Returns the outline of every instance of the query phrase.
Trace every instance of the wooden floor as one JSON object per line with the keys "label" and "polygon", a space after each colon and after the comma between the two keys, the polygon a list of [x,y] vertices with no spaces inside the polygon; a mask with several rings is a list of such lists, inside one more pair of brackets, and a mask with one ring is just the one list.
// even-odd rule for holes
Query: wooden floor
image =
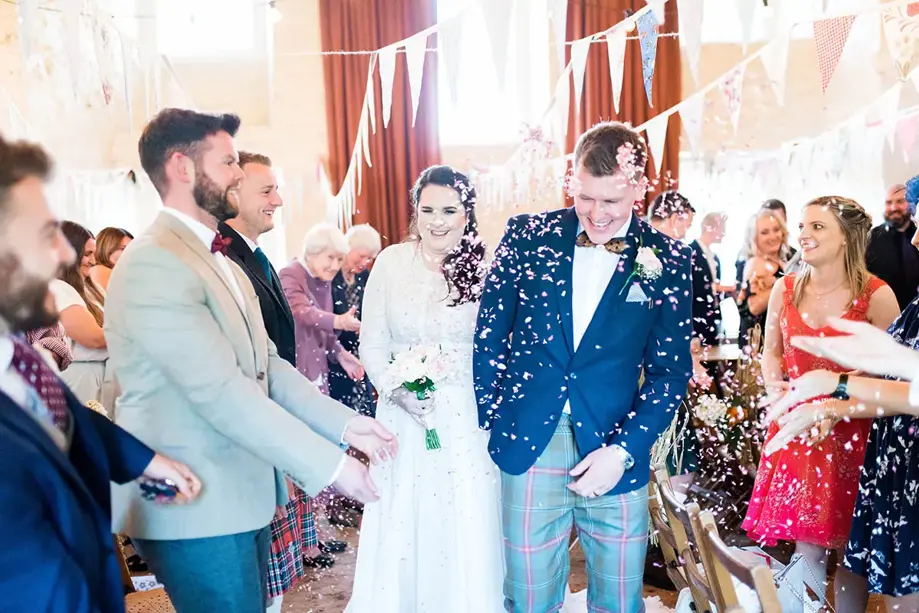
{"label": "wooden floor", "polygon": [[[312,571],[290,592],[285,596],[282,610],[286,613],[341,613],[347,604],[350,596],[354,571],[358,538],[357,530],[351,529],[341,530],[327,526],[320,526],[323,539],[340,539],[348,542],[351,547],[344,553],[335,555],[336,565],[330,569]],[[586,580],[583,553],[578,545],[572,551],[572,571],[570,583],[572,591],[576,592],[586,588]],[[669,607],[675,607],[677,597],[676,593],[646,587],[645,594],[659,596],[664,604]]]}

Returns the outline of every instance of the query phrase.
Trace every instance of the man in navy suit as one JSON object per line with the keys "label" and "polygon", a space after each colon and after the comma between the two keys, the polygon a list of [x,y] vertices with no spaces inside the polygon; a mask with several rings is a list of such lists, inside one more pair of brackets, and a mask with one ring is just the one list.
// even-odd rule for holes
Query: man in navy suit
{"label": "man in navy suit", "polygon": [[71,264],[75,256],[44,196],[44,183],[51,171],[51,160],[39,146],[22,142],[7,142],[0,137],[0,442],[0,608],[1,612],[86,613],[119,613],[124,611],[124,594],[111,531],[110,482],[126,483],[143,476],[174,481],[186,501],[196,497],[201,485],[186,467],[160,456],[104,417],[82,405],[18,333],[55,324],[58,318],[47,288],[61,266]]}
{"label": "man in navy suit", "polygon": [[726,217],[723,213],[713,212],[704,216],[701,223],[701,232],[699,238],[693,241],[690,246],[693,250],[693,326],[696,336],[705,345],[717,345],[720,339],[721,329],[721,297],[725,290],[732,290],[721,285],[721,261],[711,248],[722,241],[725,231]]}
{"label": "man in navy suit", "polygon": [[675,416],[693,368],[690,353],[692,297],[689,248],[663,236],[633,214],[633,207],[645,196],[647,151],[642,137],[623,123],[602,123],[583,133],[574,151],[573,208],[512,218],[498,247],[480,306],[473,367],[481,427],[491,431],[489,451],[501,470],[506,562],[505,607],[508,611],[547,611],[561,609],[567,585],[569,536],[572,524],[578,529],[588,568],[588,609],[635,613],[642,610],[642,580],[648,533],[647,489],[651,447]]}

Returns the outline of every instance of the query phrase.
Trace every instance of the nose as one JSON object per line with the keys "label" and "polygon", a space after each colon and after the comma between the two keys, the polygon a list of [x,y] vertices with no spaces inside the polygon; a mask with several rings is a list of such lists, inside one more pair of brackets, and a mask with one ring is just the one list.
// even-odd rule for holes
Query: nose
{"label": "nose", "polygon": [[278,208],[285,206],[284,205],[283,200],[281,196],[279,194],[275,194],[274,199],[269,203]]}
{"label": "nose", "polygon": [[241,167],[237,164],[233,164],[234,176],[234,181],[241,182],[245,178],[245,174]]}

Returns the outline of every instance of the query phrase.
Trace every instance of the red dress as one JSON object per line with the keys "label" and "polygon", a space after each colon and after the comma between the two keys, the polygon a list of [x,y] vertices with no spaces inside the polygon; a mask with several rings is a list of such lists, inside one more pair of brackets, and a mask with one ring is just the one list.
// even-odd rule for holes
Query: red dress
{"label": "red dress", "polygon": [[[753,539],[770,546],[779,541],[797,541],[819,545],[829,549],[842,549],[848,539],[865,451],[872,420],[860,419],[839,422],[819,446],[810,446],[795,440],[769,457],[762,455],[747,514],[742,526]],[[795,336],[835,336],[843,334],[828,327],[814,329],[806,323],[792,301],[794,275],[785,276],[784,306],[780,322],[783,337],[785,369],[791,381],[812,370],[846,371],[834,362],[816,357],[791,345],[791,338]],[[872,277],[864,294],[856,299],[842,318],[866,322],[871,294],[886,284],[876,277]],[[766,443],[777,433],[779,427],[774,423],[769,426]]]}

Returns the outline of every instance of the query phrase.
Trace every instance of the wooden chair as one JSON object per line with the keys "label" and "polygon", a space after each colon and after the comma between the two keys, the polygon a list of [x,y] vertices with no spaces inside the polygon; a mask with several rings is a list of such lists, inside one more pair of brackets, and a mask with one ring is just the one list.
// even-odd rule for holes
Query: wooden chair
{"label": "wooden chair", "polygon": [[713,613],[711,603],[716,602],[717,589],[710,585],[708,578],[700,568],[700,561],[693,549],[687,535],[692,533],[691,523],[686,508],[676,499],[666,467],[659,465],[652,469],[652,481],[656,486],[660,495],[667,521],[667,530],[673,537],[672,543],[680,562],[680,566],[685,576],[684,583],[689,587],[696,613]]}
{"label": "wooden chair", "polygon": [[771,568],[763,561],[752,556],[748,558],[741,552],[728,546],[720,537],[713,515],[710,511],[703,511],[694,503],[687,506],[693,537],[702,558],[703,567],[707,576],[716,578],[717,590],[715,603],[720,613],[744,613],[744,609],[740,606],[731,577],[736,577],[741,583],[754,590],[759,600],[763,613],[781,613],[782,610]]}
{"label": "wooden chair", "polygon": [[126,613],[175,613],[175,610],[164,589],[160,588],[141,592],[136,591],[128,568],[120,538],[114,535],[116,553],[120,562],[122,582],[125,590],[125,603]]}

